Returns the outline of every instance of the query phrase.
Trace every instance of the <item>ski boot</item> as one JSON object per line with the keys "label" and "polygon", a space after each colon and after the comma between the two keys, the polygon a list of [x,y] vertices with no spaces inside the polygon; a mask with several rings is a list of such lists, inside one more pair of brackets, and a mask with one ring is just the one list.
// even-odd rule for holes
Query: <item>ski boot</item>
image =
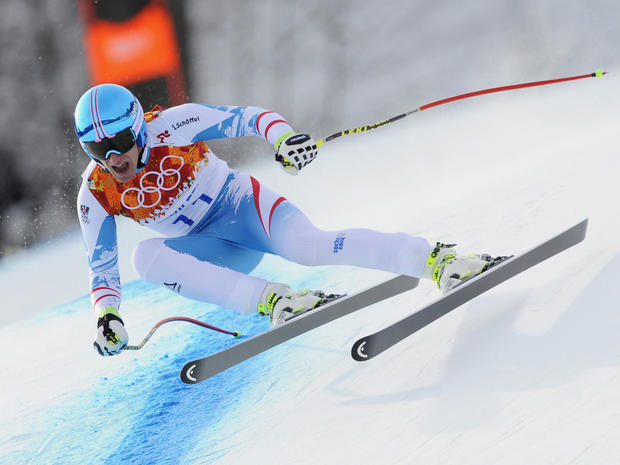
{"label": "ski boot", "polygon": [[501,256],[495,257],[485,254],[470,254],[466,256],[458,255],[454,249],[456,244],[443,244],[438,242],[428,257],[424,271],[423,277],[433,280],[444,295],[464,283],[494,266],[511,257],[512,256]]}
{"label": "ski boot", "polygon": [[279,283],[269,283],[264,290],[259,302],[258,311],[260,315],[269,315],[273,327],[276,327],[293,318],[301,314],[319,307],[342,296],[335,294],[329,294],[319,291],[310,291],[305,289],[299,292],[295,291],[288,285]]}

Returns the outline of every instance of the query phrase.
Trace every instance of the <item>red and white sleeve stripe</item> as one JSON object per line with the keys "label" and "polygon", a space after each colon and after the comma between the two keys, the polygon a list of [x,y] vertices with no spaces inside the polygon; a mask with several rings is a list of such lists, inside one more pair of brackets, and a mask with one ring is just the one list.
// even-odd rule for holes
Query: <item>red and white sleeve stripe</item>
{"label": "red and white sleeve stripe", "polygon": [[111,287],[101,286],[95,288],[91,290],[90,294],[92,306],[97,310],[110,306],[118,309],[120,305],[120,301],[121,297],[120,290],[115,289]]}
{"label": "red and white sleeve stripe", "polygon": [[279,137],[287,132],[293,131],[292,127],[289,124],[281,115],[272,111],[264,111],[259,114],[256,120],[256,131],[274,146]]}

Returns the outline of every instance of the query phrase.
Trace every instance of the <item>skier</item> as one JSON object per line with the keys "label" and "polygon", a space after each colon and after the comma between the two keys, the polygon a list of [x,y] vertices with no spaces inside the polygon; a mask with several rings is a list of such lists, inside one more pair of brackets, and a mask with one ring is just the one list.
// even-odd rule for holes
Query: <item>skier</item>
{"label": "skier", "polygon": [[281,115],[258,107],[218,106],[190,103],[166,109],[157,106],[146,114],[135,96],[123,86],[103,84],[89,89],[78,101],[75,111],[75,128],[79,141],[91,161],[82,176],[83,180],[77,199],[77,208],[88,257],[92,303],[98,316],[94,347],[102,356],[118,354],[128,344],[128,335],[120,316],[121,288],[118,266],[115,215],[123,215],[165,236],[139,242],[132,255],[132,263],[141,279],[167,287],[183,296],[247,313],[257,312],[270,317],[272,325],[277,326],[296,314],[313,309],[336,296],[317,291],[297,291],[286,285],[247,275],[257,266],[265,252],[275,254],[302,265],[354,265],[434,280],[444,293],[493,265],[496,259],[483,255],[458,256],[452,246],[438,243],[433,248],[426,239],[402,233],[383,233],[367,229],[320,230],[293,204],[249,175],[230,168],[210,151],[205,140],[246,136],[262,137],[276,148],[275,157],[287,173],[295,174],[317,157],[317,146],[309,135],[295,132]]}

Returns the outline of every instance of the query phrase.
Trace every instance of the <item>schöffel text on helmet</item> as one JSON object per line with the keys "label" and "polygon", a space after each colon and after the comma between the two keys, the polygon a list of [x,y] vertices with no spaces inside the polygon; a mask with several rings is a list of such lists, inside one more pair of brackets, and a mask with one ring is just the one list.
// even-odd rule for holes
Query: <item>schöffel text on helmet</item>
{"label": "sch\u00f6ffel text on helmet", "polygon": [[198,116],[194,116],[196,117],[190,117],[180,121],[172,124],[172,129],[176,130],[190,124],[199,122],[200,121],[200,117]]}

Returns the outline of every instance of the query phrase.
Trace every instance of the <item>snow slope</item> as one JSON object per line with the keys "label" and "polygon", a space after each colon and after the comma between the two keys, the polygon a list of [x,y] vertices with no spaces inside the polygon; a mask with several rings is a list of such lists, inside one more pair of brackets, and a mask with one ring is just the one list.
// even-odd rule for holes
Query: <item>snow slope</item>
{"label": "snow slope", "polygon": [[[301,207],[322,228],[364,227],[407,232],[437,240],[458,242],[461,250],[498,254],[522,251],[587,216],[591,222],[586,242],[486,293],[368,363],[358,364],[349,357],[350,346],[358,337],[381,328],[438,296],[429,282],[411,292],[351,315],[289,342],[198,385],[184,386],[177,375],[184,362],[235,343],[231,338],[178,323],[163,326],[142,350],[103,360],[89,347],[94,321],[86,296],[70,300],[59,285],[49,290],[35,288],[41,276],[71,284],[85,279],[85,264],[70,266],[82,242],[73,234],[55,246],[39,248],[0,269],[3,294],[20,295],[15,301],[36,301],[40,293],[50,305],[31,305],[44,310],[0,327],[1,383],[0,463],[22,464],[49,463],[266,463],[512,464],[533,463],[614,464],[620,462],[620,318],[617,309],[620,298],[620,220],[615,208],[620,192],[618,182],[619,72],[604,78],[482,97],[429,110],[382,129],[340,139],[324,146],[319,159],[298,177],[287,177],[273,164],[267,147],[264,163],[244,168]],[[178,313],[252,335],[269,328],[265,320],[190,301],[137,280],[125,283],[123,310],[132,342],[136,344],[157,320]],[[346,267],[307,268],[268,256],[254,273],[300,286],[351,292],[386,278],[386,273]],[[47,266],[52,248],[67,259],[61,273],[51,274]]]}

